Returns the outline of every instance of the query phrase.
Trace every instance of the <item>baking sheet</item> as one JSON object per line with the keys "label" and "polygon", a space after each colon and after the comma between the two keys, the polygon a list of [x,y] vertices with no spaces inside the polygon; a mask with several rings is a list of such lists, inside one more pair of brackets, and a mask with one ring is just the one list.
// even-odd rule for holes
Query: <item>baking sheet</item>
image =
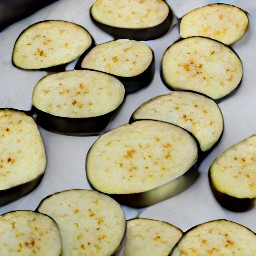
{"label": "baking sheet", "polygon": [[[178,195],[153,206],[142,209],[135,209],[123,206],[127,220],[136,216],[165,220],[179,227],[184,231],[199,223],[219,218],[223,218],[235,221],[246,226],[256,232],[256,207],[246,213],[235,213],[225,210],[215,201],[210,190],[207,177],[209,167],[213,160],[226,149],[232,145],[254,134],[256,130],[256,103],[255,99],[256,93],[255,71],[256,55],[255,51],[256,39],[255,29],[256,3],[250,0],[237,1],[222,1],[239,6],[249,13],[250,25],[246,35],[239,41],[233,47],[243,62],[244,70],[244,75],[242,83],[238,90],[230,97],[223,100],[219,105],[223,113],[225,126],[224,133],[220,143],[202,163],[199,168],[200,175],[198,179],[190,188]],[[38,21],[49,19],[61,19],[77,23],[85,27],[92,35],[98,44],[112,39],[112,37],[103,32],[92,23],[89,16],[89,9],[94,0],[59,0],[25,19],[9,27],[0,33],[0,108],[6,107],[27,110],[31,108],[32,91],[38,80],[47,73],[39,71],[22,71],[12,66],[11,62],[12,48],[19,33],[28,26]],[[44,178],[40,184],[33,192],[14,202],[0,208],[0,214],[14,210],[29,209],[34,210],[42,199],[50,194],[63,190],[77,188],[90,189],[85,173],[85,157],[90,147],[98,137],[96,136],[80,137],[55,134],[40,128],[45,145],[47,156],[47,167]],[[128,96],[126,101],[119,113],[106,129],[108,130],[117,127],[128,122],[131,114],[141,103],[153,97],[170,92],[161,81],[159,72],[161,58],[166,48],[179,38],[178,26],[174,24],[168,33],[161,38],[145,42],[154,50],[156,69],[154,79],[149,87]],[[206,4],[220,1],[193,0],[169,0],[168,3],[178,17],[195,8]]]}

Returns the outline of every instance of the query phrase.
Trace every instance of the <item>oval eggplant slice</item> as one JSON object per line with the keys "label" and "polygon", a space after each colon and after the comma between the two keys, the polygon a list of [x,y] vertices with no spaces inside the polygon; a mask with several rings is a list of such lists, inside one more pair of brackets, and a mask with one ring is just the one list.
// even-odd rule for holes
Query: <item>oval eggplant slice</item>
{"label": "oval eggplant slice", "polygon": [[209,177],[212,190],[218,202],[225,208],[232,211],[245,211],[250,209],[254,204],[254,200],[256,197],[256,161],[255,157],[256,153],[256,136],[254,135],[232,146],[225,151],[218,157],[214,160],[210,167],[209,172]]}
{"label": "oval eggplant slice", "polygon": [[249,255],[256,255],[256,238],[255,233],[251,230],[237,223],[227,220],[223,219],[219,219],[203,223],[198,225],[188,230],[179,241],[174,248],[170,256],[200,255],[209,256],[216,255],[236,255],[240,256]]}
{"label": "oval eggplant slice", "polygon": [[43,176],[46,166],[46,156],[43,141],[33,118],[18,110],[4,109],[0,109],[0,188],[0,205],[4,205],[13,201],[25,195],[34,189],[40,182]]}
{"label": "oval eggplant slice", "polygon": [[116,255],[124,236],[126,227],[126,222],[124,213],[120,205],[111,198],[103,194],[94,191],[77,189],[64,191],[51,195],[43,200],[38,207],[38,211],[52,217],[57,223],[61,232],[62,242],[62,255],[65,256],[75,255],[102,256],[107,256]]}
{"label": "oval eggplant slice", "polygon": [[127,221],[127,228],[124,245],[124,249],[123,256],[140,256],[144,255],[151,256],[166,256],[171,251],[173,247],[178,241],[182,237],[183,233],[181,229],[167,222],[157,220],[140,218],[136,218]]}
{"label": "oval eggplant slice", "polygon": [[39,81],[35,87],[33,93],[32,101],[34,109],[37,114],[36,121],[39,125],[48,130],[60,133],[69,134],[95,134],[100,132],[107,126],[114,114],[121,105],[125,97],[125,90],[123,85],[119,80],[112,76],[102,72],[87,70],[72,70],[46,76]]}
{"label": "oval eggplant slice", "polygon": [[9,212],[4,214],[0,216],[0,255],[6,255],[10,256],[19,255],[58,256],[61,255],[61,240],[60,233],[58,227],[56,223],[53,219],[46,215],[39,213],[31,211],[19,211]]}
{"label": "oval eggplant slice", "polygon": [[236,89],[242,80],[243,72],[242,62],[236,53],[229,47],[213,39],[201,37],[191,37],[176,42],[169,47],[164,53],[161,66],[162,78],[167,87],[174,90],[185,90],[197,92],[204,94],[215,100],[221,99],[229,94]]}
{"label": "oval eggplant slice", "polygon": [[128,0],[96,0],[90,10],[91,20],[104,31],[116,38],[126,38],[141,41],[156,39],[164,35],[169,29],[173,20],[173,13],[167,3],[162,0]]}
{"label": "oval eggplant slice", "polygon": [[66,65],[79,57],[95,45],[94,41],[92,37],[86,29],[79,25],[71,22],[59,20],[46,20],[48,21],[43,21],[33,24],[21,32],[15,43],[12,56],[12,61],[13,65],[19,68],[29,70],[64,70]]}
{"label": "oval eggplant slice", "polygon": [[86,171],[88,180],[94,189],[110,195],[120,203],[136,207],[140,207],[154,204],[175,195],[188,187],[194,181],[198,174],[195,164],[198,156],[198,146],[194,137],[185,130],[175,125],[163,122],[150,120],[143,120],[129,124],[125,124],[106,133],[99,138],[91,147],[87,155],[86,162]]}
{"label": "oval eggplant slice", "polygon": [[199,36],[208,37],[219,41],[225,44],[230,45],[240,40],[246,31],[248,27],[249,21],[247,13],[243,10],[236,6],[222,3],[218,3],[216,4],[210,4],[193,10],[189,12],[183,16],[180,22],[180,33],[181,37],[185,38],[193,36]]}
{"label": "oval eggplant slice", "polygon": [[115,76],[124,84],[125,88],[128,93],[134,92],[150,84],[154,76],[155,68],[154,55],[153,51],[149,46],[144,43],[133,40],[123,39],[119,39],[100,44],[94,47],[85,57],[78,61],[76,68],[79,69],[90,69],[102,71],[111,74]]}
{"label": "oval eggplant slice", "polygon": [[145,102],[134,111],[131,117],[131,121],[146,119],[151,119],[173,123],[189,131],[195,136],[199,143],[201,151],[204,152],[209,151],[219,140],[223,132],[224,126],[224,120],[220,108],[214,101],[207,97],[196,93],[179,91],[155,97],[146,102]]}

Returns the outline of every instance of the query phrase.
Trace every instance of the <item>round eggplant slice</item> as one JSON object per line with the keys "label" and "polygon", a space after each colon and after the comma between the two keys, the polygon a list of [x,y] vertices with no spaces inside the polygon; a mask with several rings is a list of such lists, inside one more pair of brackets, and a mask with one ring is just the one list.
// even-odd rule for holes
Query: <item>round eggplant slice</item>
{"label": "round eggplant slice", "polygon": [[128,0],[96,0],[90,10],[91,19],[101,29],[116,38],[126,38],[141,41],[156,39],[164,35],[169,29],[172,23],[174,15],[168,4],[162,0]]}
{"label": "round eggplant slice", "polygon": [[95,191],[78,189],[64,191],[51,195],[43,200],[38,207],[38,211],[52,217],[57,223],[59,227],[62,239],[62,255],[65,256],[75,255],[102,256],[107,256],[116,255],[119,249],[125,233],[126,225],[125,215],[120,205],[110,197]]}
{"label": "round eggplant slice", "polygon": [[136,218],[127,221],[127,229],[125,238],[123,256],[139,256],[143,255],[152,256],[166,256],[172,249],[177,242],[182,237],[183,233],[181,229],[169,223],[157,220],[140,218]]}
{"label": "round eggplant slice", "polygon": [[219,141],[224,129],[224,120],[220,108],[214,101],[207,97],[196,93],[177,91],[169,94],[161,95],[151,99],[148,101],[140,105],[133,113],[130,120],[133,121],[145,119],[151,119],[173,123],[189,131],[195,136],[199,143],[202,153],[209,151]]}
{"label": "round eggplant slice", "polygon": [[0,255],[6,255],[11,256],[20,255],[57,256],[61,255],[61,240],[60,233],[58,227],[56,223],[53,219],[46,215],[39,213],[31,211],[19,211],[9,212],[4,214],[0,216]]}
{"label": "round eggplant slice", "polygon": [[64,70],[66,65],[79,57],[95,45],[94,40],[86,29],[79,25],[71,22],[59,20],[46,20],[33,24],[21,32],[15,43],[13,50],[12,59],[13,65],[19,68],[29,70]]}
{"label": "round eggplant slice", "polygon": [[0,204],[1,206],[11,202],[25,195],[34,189],[40,182],[43,176],[46,166],[46,156],[43,141],[33,118],[18,110],[4,109],[0,109],[0,188]]}
{"label": "round eggplant slice", "polygon": [[78,61],[76,68],[79,69],[90,69],[102,71],[113,75],[119,79],[124,85],[127,93],[131,93],[137,91],[142,88],[150,84],[154,76],[155,70],[155,66],[154,55],[153,51],[149,46],[144,43],[133,40],[123,39],[119,39],[100,44],[94,47],[91,51]]}
{"label": "round eggplant slice", "polygon": [[213,99],[216,100],[220,99],[229,94],[236,89],[242,80],[243,72],[242,62],[234,50],[220,42],[209,38],[199,37],[191,37],[176,42],[169,47],[165,52],[162,59],[161,68],[162,78],[167,87],[174,90],[184,90],[198,92],[208,96]]}
{"label": "round eggplant slice", "polygon": [[256,197],[256,161],[255,157],[256,151],[256,136],[254,135],[230,147],[214,160],[210,167],[209,171],[209,175],[210,183],[213,193],[220,204],[225,208],[232,211],[245,211],[250,209],[254,204],[254,200]]}
{"label": "round eggplant slice", "polygon": [[86,162],[86,170],[88,180],[94,189],[110,195],[120,203],[136,207],[142,207],[154,204],[163,200],[171,197],[184,190],[189,187],[199,174],[195,166],[198,155],[198,146],[194,137],[185,130],[175,125],[163,122],[151,120],[143,120],[129,124],[125,124],[106,133],[99,138],[91,147],[87,155]]}
{"label": "round eggplant slice", "polygon": [[125,95],[125,90],[123,84],[116,78],[108,74],[96,71],[88,70],[74,70],[62,72],[55,74],[48,75],[41,79],[34,88],[32,100],[33,108],[37,114],[36,117],[36,122],[45,129],[59,133],[68,134],[96,134],[102,131],[107,126],[114,114],[124,101]]}
{"label": "round eggplant slice", "polygon": [[227,220],[223,219],[219,219],[203,223],[198,225],[190,229],[186,232],[175,246],[170,256],[202,255],[206,256],[221,255],[235,255],[239,256],[250,255],[256,255],[256,238],[255,233],[251,230],[237,223]]}
{"label": "round eggplant slice", "polygon": [[249,21],[247,13],[243,10],[233,5],[226,4],[222,3],[217,3],[215,4],[210,4],[193,10],[189,12],[183,16],[180,22],[180,33],[181,37],[185,38],[195,36],[199,36],[208,37],[219,41],[227,45],[231,45],[241,39],[248,27]]}

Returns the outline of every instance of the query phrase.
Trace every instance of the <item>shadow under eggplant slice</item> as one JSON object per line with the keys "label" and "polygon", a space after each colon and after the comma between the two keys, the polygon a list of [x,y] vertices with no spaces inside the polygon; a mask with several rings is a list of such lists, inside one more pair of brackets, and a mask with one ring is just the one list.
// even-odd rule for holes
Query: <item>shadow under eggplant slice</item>
{"label": "shadow under eggplant slice", "polygon": [[167,87],[172,90],[183,90],[197,92],[205,95],[216,101],[222,99],[233,92],[241,83],[243,75],[243,68],[242,61],[234,50],[230,47],[222,43],[212,39],[198,36],[178,40],[167,48],[163,55],[161,65],[161,76],[162,80]]}
{"label": "shadow under eggplant slice", "polygon": [[80,58],[77,63],[75,69],[83,69],[98,70],[112,75],[119,79],[123,84],[127,93],[132,93],[137,91],[149,85],[154,78],[155,70],[155,59],[153,50],[146,44],[135,40],[123,39],[109,41],[98,45],[97,45],[92,49],[85,55]]}
{"label": "shadow under eggplant slice", "polygon": [[116,39],[124,38],[141,41],[151,40],[159,38],[168,32],[172,24],[174,17],[173,13],[166,1],[151,0],[141,1],[134,0],[130,1],[108,0],[96,0],[90,9],[90,16],[92,21],[101,29],[112,36]]}
{"label": "shadow under eggplant slice", "polygon": [[168,94],[157,96],[141,104],[131,115],[130,122],[146,119],[158,120],[175,124],[185,129],[194,135],[200,146],[199,158],[201,162],[216,145],[220,141],[224,128],[224,119],[220,108],[213,100],[206,96],[197,93],[184,91],[176,91]]}
{"label": "shadow under eggplant slice", "polygon": [[88,181],[94,189],[109,195],[120,203],[134,207],[142,207],[149,206],[171,197],[185,190],[195,181],[199,174],[196,166],[198,155],[198,144],[195,138],[184,129],[172,124],[160,121],[150,120],[143,120],[123,125],[110,131],[99,137],[97,141],[91,146],[86,158],[86,173]]}
{"label": "shadow under eggplant slice", "polygon": [[33,110],[35,113],[35,120],[39,125],[47,130],[68,135],[89,135],[98,134],[106,128],[114,115],[121,106],[125,98],[125,90],[123,85],[119,80],[112,76],[102,72],[89,70],[73,70],[45,76],[37,84],[34,89],[32,100],[33,106]]}
{"label": "shadow under eggplant slice", "polygon": [[0,186],[0,205],[2,206],[20,198],[35,189],[39,184],[44,174],[46,166],[46,155],[43,141],[37,126],[32,117],[27,115],[21,111],[13,109],[0,109],[0,124],[1,138],[0,143],[1,147],[0,162],[1,179]]}
{"label": "shadow under eggplant slice", "polygon": [[45,20],[32,24],[21,32],[16,41],[13,49],[12,58],[12,64],[16,67],[21,69],[30,70],[60,71],[64,71],[66,66],[70,63],[75,60],[94,46],[95,44],[94,40],[90,33],[83,27],[74,23],[62,20]]}
{"label": "shadow under eggplant slice", "polygon": [[255,158],[256,148],[256,136],[254,135],[246,139],[233,145],[218,156],[211,165],[209,171],[209,183],[216,200],[221,206],[231,211],[238,212],[242,212],[247,211],[254,206],[256,195],[256,184],[255,180],[256,174],[256,162]]}

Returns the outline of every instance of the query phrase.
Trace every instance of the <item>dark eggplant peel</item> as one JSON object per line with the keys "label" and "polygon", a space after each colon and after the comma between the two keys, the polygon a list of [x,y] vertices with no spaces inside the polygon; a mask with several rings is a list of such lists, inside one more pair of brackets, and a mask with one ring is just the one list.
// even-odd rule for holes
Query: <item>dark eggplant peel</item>
{"label": "dark eggplant peel", "polygon": [[242,38],[244,34],[247,30],[249,23],[248,15],[245,11],[240,8],[233,5],[226,4],[222,3],[218,3],[214,4],[210,4],[193,10],[189,12],[182,17],[180,21],[180,34],[182,38],[185,38],[195,36],[199,36],[208,37],[219,41],[227,45],[230,45],[238,41]]}
{"label": "dark eggplant peel", "polygon": [[197,92],[206,95],[215,100],[219,100],[233,92],[239,85],[242,79],[243,73],[243,69],[242,62],[234,50],[222,43],[212,39],[203,37],[192,37],[177,41],[175,43],[168,47],[163,56],[161,66],[161,75],[164,82],[167,87],[174,90],[184,90]]}
{"label": "dark eggplant peel", "polygon": [[53,256],[61,256],[62,245],[60,233],[59,229],[56,223],[53,219],[46,215],[37,212],[26,210],[17,210],[19,211],[8,212],[0,216],[0,255],[29,255],[46,256],[44,255]]}
{"label": "dark eggplant peel", "polygon": [[120,0],[96,0],[90,10],[91,20],[100,28],[117,39],[120,38],[127,38],[142,41],[155,39],[164,35],[170,28],[174,17],[173,13],[166,1],[160,0]]}
{"label": "dark eggplant peel", "polygon": [[143,120],[123,125],[108,132],[101,136],[91,147],[87,155],[86,162],[86,168],[87,178],[94,189],[110,195],[120,203],[136,207],[142,207],[151,205],[173,196],[189,187],[198,176],[198,172],[195,166],[197,161],[198,153],[198,146],[194,137],[185,130],[175,125],[164,122],[152,120]]}
{"label": "dark eggplant peel", "polygon": [[224,128],[224,122],[222,113],[218,105],[212,100],[206,96],[191,92],[176,91],[168,94],[158,96],[149,100],[149,101],[142,103],[133,113],[130,120],[133,121],[145,119],[151,119],[173,123],[189,131],[195,136],[199,143],[201,152],[204,154],[214,147],[220,139]]}
{"label": "dark eggplant peel", "polygon": [[246,227],[234,222],[228,220],[223,219],[219,219],[200,224],[186,231],[185,233],[176,245],[173,250],[168,256],[182,256],[193,255],[197,256],[201,255],[205,256],[222,255],[236,255],[240,256],[251,255],[256,255],[256,236],[254,232]]}
{"label": "dark eggplant peel", "polygon": [[166,256],[170,252],[173,247],[179,240],[182,237],[183,233],[181,229],[167,222],[157,220],[142,218],[135,218],[127,221],[127,228],[124,245],[123,256],[140,256],[144,255],[151,256]]}
{"label": "dark eggplant peel", "polygon": [[254,135],[230,147],[214,160],[210,167],[209,174],[210,184],[214,195],[218,202],[225,208],[232,211],[245,211],[250,209],[254,205],[254,201],[256,197],[256,157],[255,159],[256,151],[256,136]]}
{"label": "dark eggplant peel", "polygon": [[42,213],[46,214],[53,218],[57,223],[59,227],[62,239],[62,256],[79,255],[84,255],[93,256],[97,255],[102,256],[108,256],[117,255],[126,230],[126,222],[124,213],[120,205],[116,201],[109,197],[96,191],[76,189],[63,191],[53,194],[42,200],[37,210]]}
{"label": "dark eggplant peel", "polygon": [[124,85],[127,93],[129,93],[137,91],[144,87],[149,85],[152,80],[154,76],[155,71],[155,67],[154,54],[152,49],[146,44],[138,41],[126,39],[120,39],[103,43],[96,46],[87,54],[79,60],[76,66],[76,69],[90,69],[97,70],[111,74],[118,78]]}
{"label": "dark eggplant peel", "polygon": [[46,20],[31,25],[21,32],[15,43],[12,56],[12,61],[13,65],[19,68],[27,70],[64,70],[67,64],[75,60],[88,50],[95,45],[94,40],[90,34],[86,29],[79,25],[71,22],[59,20]]}
{"label": "dark eggplant peel", "polygon": [[43,176],[46,166],[46,156],[43,141],[36,124],[33,118],[18,110],[4,109],[0,109],[0,178],[0,205],[4,205],[22,197],[34,189],[40,182]]}
{"label": "dark eggplant peel", "polygon": [[83,135],[97,134],[104,130],[116,112],[123,102],[125,97],[125,90],[123,84],[116,78],[105,73],[89,70],[74,70],[72,71],[67,71],[54,74],[48,75],[41,79],[36,85],[34,89],[32,98],[33,108],[36,114],[35,120],[39,125],[48,130],[59,133],[74,135],[78,134]]}

